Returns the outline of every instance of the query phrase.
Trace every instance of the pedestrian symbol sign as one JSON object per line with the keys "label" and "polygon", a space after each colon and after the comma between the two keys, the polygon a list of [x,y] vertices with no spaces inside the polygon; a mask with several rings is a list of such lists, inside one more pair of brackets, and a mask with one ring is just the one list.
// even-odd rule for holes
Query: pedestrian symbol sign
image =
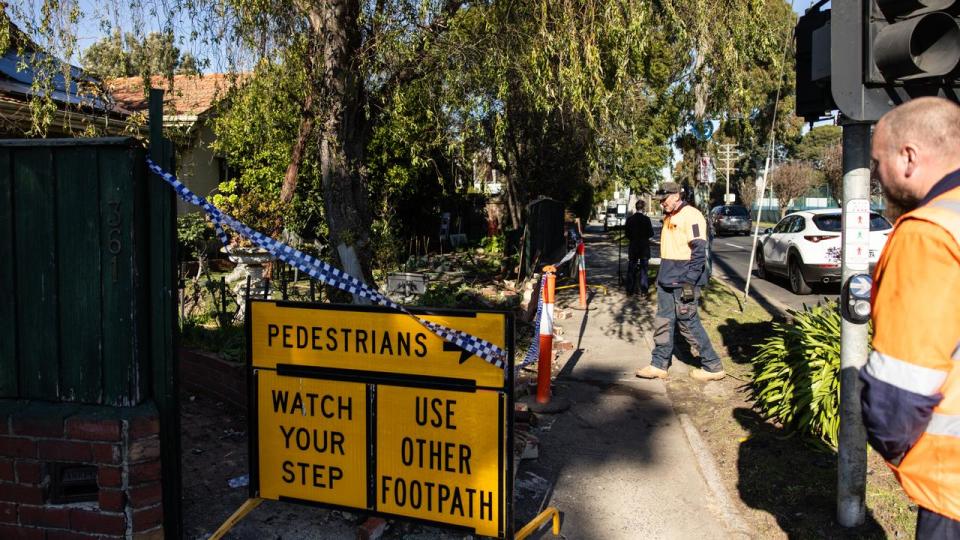
{"label": "pedestrian symbol sign", "polygon": [[251,381],[251,497],[351,508],[379,515],[410,518],[471,529],[475,534],[505,539],[512,526],[512,439],[508,411],[512,411],[512,318],[505,312],[430,311],[417,314],[425,319],[482,338],[508,351],[509,364],[502,370],[445,342],[409,316],[380,308],[252,300],[249,307],[247,327]]}

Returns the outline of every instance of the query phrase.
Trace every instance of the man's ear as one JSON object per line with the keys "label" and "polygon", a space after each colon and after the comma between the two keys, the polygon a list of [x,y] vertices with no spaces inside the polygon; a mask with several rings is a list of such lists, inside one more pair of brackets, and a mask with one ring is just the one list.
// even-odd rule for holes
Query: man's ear
{"label": "man's ear", "polygon": [[912,144],[907,144],[902,147],[898,157],[903,161],[904,171],[904,176],[908,178],[914,174],[919,166],[919,151],[917,147]]}

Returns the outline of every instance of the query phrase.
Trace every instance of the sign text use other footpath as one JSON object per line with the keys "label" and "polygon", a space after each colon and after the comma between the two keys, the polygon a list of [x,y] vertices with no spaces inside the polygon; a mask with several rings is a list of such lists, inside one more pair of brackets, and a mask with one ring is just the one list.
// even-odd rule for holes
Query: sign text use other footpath
{"label": "sign text use other footpath", "polygon": [[347,508],[462,527],[484,536],[506,537],[512,518],[512,445],[508,411],[512,411],[512,319],[505,312],[422,312],[421,317],[487,340],[507,350],[511,363],[504,371],[443,341],[407,315],[372,307],[318,305],[268,301],[251,301],[247,327],[252,379],[252,400],[257,410],[251,415],[251,496]]}

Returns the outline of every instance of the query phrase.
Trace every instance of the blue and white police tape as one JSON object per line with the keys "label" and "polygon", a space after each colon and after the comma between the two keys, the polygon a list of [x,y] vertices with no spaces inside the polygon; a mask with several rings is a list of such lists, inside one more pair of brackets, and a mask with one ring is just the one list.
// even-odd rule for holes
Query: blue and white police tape
{"label": "blue and white police tape", "polygon": [[[517,370],[538,360],[539,354],[539,345],[538,332],[542,315],[543,301],[543,289],[546,285],[546,274],[542,274],[539,291],[537,308],[533,322],[534,335],[527,352],[520,364],[514,367]],[[570,260],[576,253],[576,247],[567,253],[560,261],[551,266],[559,266]]]}
{"label": "blue and white police tape", "polygon": [[501,369],[505,369],[508,354],[501,348],[485,340],[418,317],[399,304],[391,300],[358,279],[330,265],[279,241],[273,239],[247,226],[215,207],[205,199],[193,193],[173,175],[165,171],[147,157],[147,165],[151,170],[174,188],[178,196],[184,201],[202,208],[213,222],[219,239],[227,246],[230,239],[223,227],[228,226],[271,254],[312,277],[325,283],[378,304],[411,316],[426,328],[446,341],[451,343]]}

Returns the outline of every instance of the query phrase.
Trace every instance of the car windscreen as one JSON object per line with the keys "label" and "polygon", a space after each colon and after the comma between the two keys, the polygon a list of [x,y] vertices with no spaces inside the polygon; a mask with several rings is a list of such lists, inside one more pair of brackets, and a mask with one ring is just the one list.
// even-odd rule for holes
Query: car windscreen
{"label": "car windscreen", "polygon": [[743,217],[749,217],[749,214],[746,208],[741,206],[728,206],[723,208],[722,215],[726,216]]}
{"label": "car windscreen", "polygon": [[[820,230],[828,232],[841,232],[841,213],[832,213],[830,214],[821,214],[813,216],[813,221]],[[889,222],[882,216],[876,213],[871,213],[870,220],[870,231],[880,231],[892,228]]]}

